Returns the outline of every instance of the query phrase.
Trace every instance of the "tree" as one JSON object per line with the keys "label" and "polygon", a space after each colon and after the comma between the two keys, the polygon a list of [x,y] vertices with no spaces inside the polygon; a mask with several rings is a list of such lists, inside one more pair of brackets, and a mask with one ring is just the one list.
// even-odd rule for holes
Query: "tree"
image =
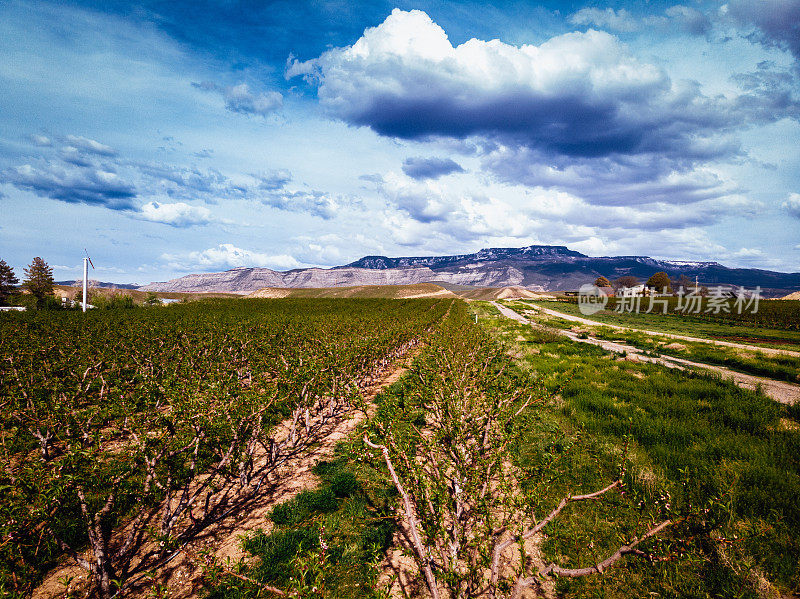
{"label": "tree", "polygon": [[598,287],[611,287],[611,283],[606,277],[602,276],[601,276],[595,280],[594,285]]}
{"label": "tree", "polygon": [[639,281],[637,277],[629,275],[627,275],[618,278],[615,282],[615,287],[618,288],[629,287],[633,287],[639,284]]}
{"label": "tree", "polygon": [[4,260],[0,260],[0,303],[4,303],[8,297],[12,294],[16,286],[19,282],[18,278],[16,277],[12,267],[7,264]]}
{"label": "tree", "polygon": [[671,280],[666,272],[661,271],[654,274],[647,280],[646,286],[649,288],[668,293],[672,293]]}
{"label": "tree", "polygon": [[153,292],[150,292],[144,302],[147,305],[153,306],[154,305],[161,305],[162,303],[161,299],[159,298],[157,294]]}
{"label": "tree", "polygon": [[684,293],[688,293],[695,288],[695,281],[691,279],[684,274],[681,274],[678,278],[672,281],[672,286],[673,290],[678,290],[683,289]]}
{"label": "tree", "polygon": [[23,282],[23,286],[37,299],[37,303],[41,304],[46,296],[52,294],[54,282],[52,274],[52,269],[41,257],[35,257],[29,267],[24,270],[26,278]]}

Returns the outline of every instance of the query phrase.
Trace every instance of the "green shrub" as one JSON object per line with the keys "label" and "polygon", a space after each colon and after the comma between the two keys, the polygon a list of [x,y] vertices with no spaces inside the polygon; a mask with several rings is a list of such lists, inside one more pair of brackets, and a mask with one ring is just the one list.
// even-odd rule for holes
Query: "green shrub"
{"label": "green shrub", "polygon": [[331,482],[331,490],[336,497],[343,498],[352,496],[360,487],[360,486],[356,478],[352,473],[346,472],[342,472],[337,474]]}

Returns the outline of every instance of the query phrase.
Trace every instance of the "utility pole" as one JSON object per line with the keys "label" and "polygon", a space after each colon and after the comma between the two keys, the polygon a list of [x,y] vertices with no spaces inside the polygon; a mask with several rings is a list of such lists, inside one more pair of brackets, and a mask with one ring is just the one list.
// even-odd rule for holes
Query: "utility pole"
{"label": "utility pole", "polygon": [[84,313],[87,311],[88,279],[88,257],[83,258],[83,271],[82,294],[82,310]]}
{"label": "utility pole", "polygon": [[85,253],[86,255],[83,260],[83,284],[82,288],[83,294],[82,310],[84,313],[87,311],[88,293],[88,265],[91,264],[92,268],[95,269],[87,250],[85,248]]}

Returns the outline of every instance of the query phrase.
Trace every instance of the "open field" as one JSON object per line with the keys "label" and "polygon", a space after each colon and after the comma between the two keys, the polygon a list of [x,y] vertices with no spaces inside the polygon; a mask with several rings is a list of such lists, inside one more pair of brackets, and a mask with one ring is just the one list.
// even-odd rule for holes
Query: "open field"
{"label": "open field", "polygon": [[[183,300],[188,301],[204,299],[211,299],[234,298],[241,297],[241,295],[228,293],[187,293],[165,292],[146,292],[133,289],[122,289],[98,287],[91,287],[89,292],[105,298],[118,297],[131,297],[137,303],[142,303],[152,294],[159,298]],[[54,290],[56,295],[73,299],[81,300],[82,287],[55,285]]]}
{"label": "open field", "polygon": [[603,324],[614,325],[636,329],[697,337],[718,341],[728,341],[740,344],[761,346],[769,348],[779,348],[800,351],[800,333],[797,329],[796,322],[800,321],[800,302],[792,301],[771,300],[761,302],[760,306],[781,305],[776,309],[788,314],[783,325],[778,325],[781,321],[774,316],[768,317],[773,326],[754,326],[746,320],[718,322],[694,315],[643,313],[618,313],[611,309],[602,310],[590,316],[582,315],[576,302],[541,302],[542,307],[569,315],[583,318]]}
{"label": "open field", "polygon": [[534,293],[522,287],[480,288],[470,288],[458,286],[448,286],[448,288],[432,283],[422,283],[410,285],[369,285],[349,287],[311,288],[265,288],[252,293],[249,297],[280,298],[314,298],[318,297],[335,298],[362,297],[393,298],[442,297],[460,297],[465,299],[476,300],[517,299],[523,298],[530,299],[549,298],[546,294]]}
{"label": "open field", "polygon": [[[521,366],[552,389],[559,389],[559,397],[540,415],[544,419],[554,418],[555,437],[544,434],[540,440],[561,472],[576,464],[602,463],[602,456],[621,451],[627,439],[630,459],[640,467],[638,476],[663,489],[657,492],[673,507],[680,501],[709,507],[707,529],[652,572],[632,568],[612,584],[613,572],[606,581],[588,580],[563,585],[569,596],[676,596],[770,596],[769,584],[757,590],[761,573],[780,589],[797,591],[800,584],[800,545],[796,544],[799,518],[793,498],[800,490],[800,465],[795,456],[800,438],[797,408],[782,407],[759,394],[738,388],[715,377],[671,371],[659,366],[615,358],[595,347],[574,343],[562,336],[500,318],[490,306],[478,309]],[[585,547],[590,540],[573,530],[563,540],[551,539],[550,550]],[[588,522],[606,522],[613,512],[600,517],[587,513]],[[569,479],[570,475],[557,472],[554,479]]]}
{"label": "open field", "polygon": [[455,291],[458,295],[466,299],[475,300],[485,300],[483,301],[506,299],[518,299],[522,298],[535,299],[554,299],[554,296],[547,294],[533,292],[523,287],[513,286],[512,287],[490,288],[481,288],[470,290]]}
{"label": "open field", "polygon": [[[44,578],[36,597],[62,596],[66,584],[78,594],[86,586],[46,572],[73,559],[102,555],[94,580],[137,581],[120,595],[238,599],[273,596],[340,597],[431,596],[431,583],[440,597],[509,596],[514,591],[564,597],[775,597],[800,592],[800,462],[800,411],[711,376],[626,360],[545,329],[509,321],[486,302],[431,298],[410,300],[352,299],[215,300],[160,308],[102,311],[86,317],[76,313],[9,314],[1,318],[4,464],[0,558],[0,590],[13,597],[24,597]],[[410,370],[373,399],[376,374],[410,351]],[[565,496],[601,491],[597,498],[564,503]],[[614,553],[645,535],[652,535],[630,552]]]}

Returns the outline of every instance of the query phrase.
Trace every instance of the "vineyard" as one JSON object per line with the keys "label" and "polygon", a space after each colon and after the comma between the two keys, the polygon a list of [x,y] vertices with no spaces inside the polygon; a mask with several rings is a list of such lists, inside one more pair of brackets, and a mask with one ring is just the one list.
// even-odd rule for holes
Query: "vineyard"
{"label": "vineyard", "polygon": [[652,298],[648,297],[628,298],[610,298],[604,313],[624,314],[637,313],[665,314],[671,317],[692,321],[795,331],[800,331],[800,300],[762,300],[758,302],[751,300],[720,299],[703,296],[697,296],[691,299],[683,298]]}
{"label": "vineyard", "polygon": [[[128,581],[170,559],[188,540],[255,494],[287,458],[314,441],[315,427],[355,402],[373,374],[425,335],[445,314],[451,302],[365,300],[253,301],[218,300],[171,307],[94,313],[87,318],[78,313],[7,314],[0,322],[3,472],[0,481],[0,594],[25,597],[59,558],[69,557],[90,572],[99,596],[112,597]],[[275,424],[290,417],[292,425],[282,440],[270,435]]]}
{"label": "vineyard", "polygon": [[299,597],[647,597],[761,597],[800,585],[797,495],[800,490],[800,467],[796,461],[798,411],[715,378],[666,371],[655,365],[615,360],[596,347],[578,345],[555,333],[520,325],[488,313],[491,307],[471,304],[480,317],[477,326],[463,304],[455,305],[446,323],[430,336],[410,372],[378,397],[379,411],[342,445],[333,461],[318,464],[321,486],[273,508],[271,529],[251,535],[244,543],[250,559],[234,572],[218,570],[219,581],[209,592],[212,599],[254,599],[275,588]]}
{"label": "vineyard", "polygon": [[[503,318],[488,304],[429,299],[257,299],[204,301],[185,305],[94,313],[10,314],[1,321],[4,470],[0,511],[0,594],[27,598],[56,564],[72,560],[91,574],[93,597],[170,597],[170,588],[147,582],[158,569],[180,555],[203,565],[200,595],[209,599],[413,597],[762,597],[800,590],[799,410],[716,378],[625,361],[542,328],[526,327]],[[315,485],[270,504],[263,521],[240,541],[244,559],[224,563],[194,541],[211,526],[247,508],[282,477],[293,476],[292,461],[320,442],[326,425],[355,411],[364,414],[328,458],[314,463]],[[388,366],[414,349],[408,373],[367,403],[365,392]]]}

